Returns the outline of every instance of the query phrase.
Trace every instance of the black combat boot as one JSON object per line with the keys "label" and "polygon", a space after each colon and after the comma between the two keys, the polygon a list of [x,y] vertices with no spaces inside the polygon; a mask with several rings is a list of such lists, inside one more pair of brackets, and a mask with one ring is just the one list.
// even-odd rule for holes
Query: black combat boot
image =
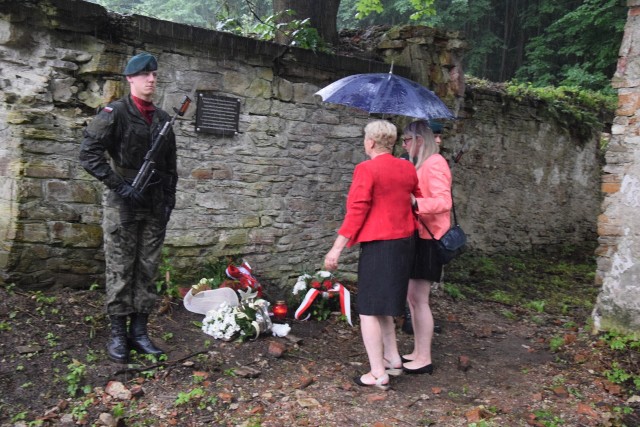
{"label": "black combat boot", "polygon": [[127,318],[126,316],[114,316],[110,316],[111,328],[111,336],[109,341],[107,344],[107,353],[109,358],[113,361],[119,363],[127,363],[128,360],[129,348],[127,340],[127,330],[126,326]]}
{"label": "black combat boot", "polygon": [[164,354],[164,351],[156,347],[150,339],[147,332],[148,314],[144,313],[135,313],[131,315],[131,321],[129,335],[129,343],[130,347],[139,353],[158,355]]}

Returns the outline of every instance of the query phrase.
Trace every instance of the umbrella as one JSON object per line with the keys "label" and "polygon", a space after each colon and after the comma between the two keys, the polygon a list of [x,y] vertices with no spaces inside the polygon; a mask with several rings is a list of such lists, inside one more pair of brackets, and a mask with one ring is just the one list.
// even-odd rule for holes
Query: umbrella
{"label": "umbrella", "polygon": [[424,119],[444,118],[449,119],[455,118],[453,114],[436,94],[423,86],[411,80],[396,75],[391,73],[379,73],[357,74],[343,78],[327,86],[315,94],[321,96],[324,102],[354,107],[370,113],[392,114]]}

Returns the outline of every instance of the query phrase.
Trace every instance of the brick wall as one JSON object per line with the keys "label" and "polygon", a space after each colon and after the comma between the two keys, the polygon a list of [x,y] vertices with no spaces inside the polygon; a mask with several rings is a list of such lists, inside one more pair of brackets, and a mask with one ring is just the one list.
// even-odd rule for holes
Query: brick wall
{"label": "brick wall", "polygon": [[638,47],[640,39],[640,0],[628,0],[629,11],[617,69],[612,84],[618,91],[618,107],[612,130],[612,136],[606,156],[606,165],[603,172],[601,189],[605,195],[598,221],[599,247],[597,251],[598,261],[596,284],[603,286],[594,312],[595,329],[640,332],[640,214],[640,58]]}

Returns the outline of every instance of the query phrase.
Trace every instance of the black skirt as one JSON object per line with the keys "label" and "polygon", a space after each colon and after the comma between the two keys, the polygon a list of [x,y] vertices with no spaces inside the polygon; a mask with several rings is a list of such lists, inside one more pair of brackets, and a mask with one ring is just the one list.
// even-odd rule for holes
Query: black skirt
{"label": "black skirt", "polygon": [[415,259],[413,265],[410,278],[415,279],[421,279],[433,282],[440,282],[442,275],[443,266],[439,261],[437,257],[436,246],[436,242],[431,239],[422,239],[418,237],[416,241]]}
{"label": "black skirt", "polygon": [[360,252],[358,268],[358,289],[356,301],[356,308],[359,314],[370,315],[401,316],[404,312],[406,301],[409,275],[414,257],[414,236],[408,238],[391,240],[364,242],[360,244]]}

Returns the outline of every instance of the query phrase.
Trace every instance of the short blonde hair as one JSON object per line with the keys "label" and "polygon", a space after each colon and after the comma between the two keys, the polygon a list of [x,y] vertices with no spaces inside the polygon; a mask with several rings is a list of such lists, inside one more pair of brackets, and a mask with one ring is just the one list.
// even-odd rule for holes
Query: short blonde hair
{"label": "short blonde hair", "polygon": [[375,142],[378,149],[377,151],[386,151],[391,152],[397,140],[397,129],[395,125],[386,120],[376,120],[367,124],[364,129],[365,139],[371,139]]}

